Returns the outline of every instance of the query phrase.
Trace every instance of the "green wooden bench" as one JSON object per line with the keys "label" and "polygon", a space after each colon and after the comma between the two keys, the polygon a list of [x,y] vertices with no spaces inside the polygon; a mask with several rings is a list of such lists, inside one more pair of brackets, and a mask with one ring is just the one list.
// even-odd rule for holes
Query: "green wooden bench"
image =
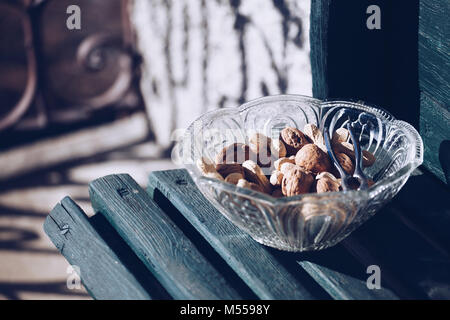
{"label": "green wooden bench", "polygon": [[[449,257],[450,239],[448,232],[450,213],[445,207],[449,191],[418,170],[395,200],[344,241],[334,247],[319,252],[293,253],[280,251],[258,244],[221,215],[202,195],[184,169],[150,173],[147,191],[143,190],[128,174],[106,176],[91,182],[89,187],[92,204],[96,214],[90,218],[69,198],[65,198],[55,207],[46,220],[44,227],[51,240],[71,264],[80,267],[81,279],[90,294],[97,299],[334,299],[450,298],[450,262]],[[381,289],[368,289],[366,281],[369,276],[366,271],[371,264],[381,268]],[[423,187],[433,189],[435,205],[427,208],[418,194]]]}
{"label": "green wooden bench", "polygon": [[[425,144],[425,165],[417,170],[394,200],[342,242],[331,248],[319,252],[288,253],[260,245],[222,216],[202,195],[184,170],[151,172],[147,190],[143,190],[129,175],[123,174],[103,177],[90,183],[90,198],[96,214],[90,218],[69,198],[64,198],[52,211],[44,223],[45,231],[70,264],[80,266],[81,279],[91,295],[98,299],[419,299],[450,299],[450,193],[448,187],[450,162],[449,63],[449,44],[445,37],[448,27],[446,14],[449,10],[449,1],[415,0],[382,1],[376,0],[341,1],[335,0],[311,0],[311,54],[314,96],[322,99],[331,98],[356,99],[383,106],[399,118],[409,121],[419,129]],[[382,14],[382,30],[365,29],[366,7],[379,4]],[[381,289],[369,289],[366,282],[370,274],[367,267],[377,265],[381,271]]]}

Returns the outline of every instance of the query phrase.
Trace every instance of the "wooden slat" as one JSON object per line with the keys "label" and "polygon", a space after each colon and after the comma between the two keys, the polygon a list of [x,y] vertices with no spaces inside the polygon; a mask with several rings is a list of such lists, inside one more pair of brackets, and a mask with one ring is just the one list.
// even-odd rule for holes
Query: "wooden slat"
{"label": "wooden slat", "polygon": [[450,2],[446,0],[420,0],[420,7],[418,41],[418,48],[419,58],[418,63],[419,71],[420,101],[420,132],[424,140],[425,149],[424,158],[424,165],[443,181],[449,184],[450,160],[450,46],[448,35],[450,31],[450,25],[448,21],[448,13],[450,9]]}
{"label": "wooden slat", "polygon": [[92,204],[96,212],[103,214],[110,223],[127,243],[172,296],[177,299],[240,299],[240,294],[236,292],[199,252],[194,245],[153,201],[149,196],[128,174],[108,176],[92,181],[89,188]]}
{"label": "wooden slat", "polygon": [[[420,132],[425,145],[424,166],[448,185],[450,171],[450,43],[447,38],[450,28],[447,15],[450,5],[449,0],[361,0],[356,2],[333,0],[312,0],[310,37],[311,41],[311,62],[313,81],[313,96],[322,99],[333,99],[362,100],[368,103],[377,105],[389,111],[399,119],[409,122]],[[366,10],[369,5],[379,5],[381,12],[381,30],[366,29]]]}
{"label": "wooden slat", "polygon": [[[298,278],[307,271],[334,299],[394,299],[398,297],[388,289],[378,290],[369,290],[365,285],[366,278],[362,280],[360,276],[365,273],[366,268],[341,251],[339,254],[334,250],[323,251],[314,253],[298,254],[285,253],[259,244],[231,223],[208,202],[195,185],[185,170],[173,170],[167,171],[151,172],[149,179],[149,193],[153,195],[156,201],[160,201],[157,197],[158,192],[168,199],[176,208],[216,250],[222,257],[260,298],[269,299],[308,299],[314,297],[303,285],[309,282],[306,277]],[[352,269],[360,278],[347,274],[345,270],[337,270],[326,266],[335,264],[336,260],[348,270]],[[337,284],[343,284],[340,289],[336,291]]]}
{"label": "wooden slat", "polygon": [[0,153],[0,179],[3,180],[11,177],[65,162],[81,159],[103,152],[109,151],[135,143],[143,140],[148,136],[149,130],[145,113],[138,113],[126,119],[117,120],[113,123],[95,127],[53,138],[48,139],[31,144],[18,147]]}
{"label": "wooden slat", "polygon": [[436,242],[435,247],[441,246],[443,251],[450,253],[450,208],[449,204],[450,194],[450,189],[435,177],[428,173],[422,170],[416,169],[406,184],[399,193],[391,205],[415,226],[411,226],[430,240],[430,242]]}
{"label": "wooden slat", "polygon": [[[349,238],[371,255],[376,258],[377,263],[381,269],[382,277],[385,270],[399,282],[405,284],[415,298],[444,299],[450,299],[450,258],[447,252],[438,247],[415,228],[413,222],[392,205],[388,205],[352,234]],[[359,258],[364,261],[364,257]]]}
{"label": "wooden slat", "polygon": [[421,94],[420,127],[420,134],[424,142],[424,166],[433,173],[440,179],[448,185],[450,185],[450,105],[447,105],[447,108],[424,91]]}
{"label": "wooden slat", "polygon": [[120,259],[117,255],[108,245],[90,223],[86,215],[70,198],[66,197],[58,204],[54,208],[46,219],[44,225],[44,229],[51,240],[72,266],[73,265],[80,267],[80,277],[85,287],[92,297],[99,299],[150,299],[154,297],[143,287],[132,273],[125,267]]}

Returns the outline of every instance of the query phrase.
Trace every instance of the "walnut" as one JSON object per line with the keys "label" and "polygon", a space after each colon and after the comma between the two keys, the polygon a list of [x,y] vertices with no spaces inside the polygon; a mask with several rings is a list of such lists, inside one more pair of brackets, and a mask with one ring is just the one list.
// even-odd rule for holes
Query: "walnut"
{"label": "walnut", "polygon": [[309,173],[307,173],[300,168],[296,167],[289,170],[284,174],[281,187],[282,187],[282,191],[283,195],[288,196],[293,196],[301,194],[308,193],[315,178]]}
{"label": "walnut", "polygon": [[290,127],[286,127],[281,131],[280,136],[281,141],[283,142],[286,148],[287,154],[288,156],[295,155],[304,145],[309,143],[308,139],[307,138],[301,131],[296,128]]}
{"label": "walnut", "polygon": [[336,192],[340,190],[340,183],[336,180],[338,179],[332,179],[328,177],[324,177],[320,179],[318,179],[316,185],[316,189],[317,193],[332,192]]}
{"label": "walnut", "polygon": [[295,159],[296,164],[305,170],[310,171],[315,174],[319,173],[323,171],[330,171],[331,167],[331,163],[329,158],[327,154],[316,145],[314,144],[307,144],[301,149],[297,152]]}
{"label": "walnut", "polygon": [[284,175],[288,170],[292,170],[291,169],[296,167],[296,165],[295,164],[290,162],[286,162],[286,163],[281,164],[280,168],[279,172],[280,170]]}

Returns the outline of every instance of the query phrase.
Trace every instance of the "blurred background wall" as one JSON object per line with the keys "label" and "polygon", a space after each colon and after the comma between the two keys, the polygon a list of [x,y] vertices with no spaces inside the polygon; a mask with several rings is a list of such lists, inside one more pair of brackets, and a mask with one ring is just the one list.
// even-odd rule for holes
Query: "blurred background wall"
{"label": "blurred background wall", "polygon": [[[235,107],[246,101],[268,94],[291,93],[311,95],[312,87],[309,53],[309,0],[21,0],[0,0],[0,299],[89,298],[84,290],[67,290],[67,263],[42,232],[42,224],[49,211],[65,195],[71,196],[87,213],[92,214],[87,189],[89,181],[110,173],[128,172],[144,187],[149,171],[175,168],[169,157],[174,130],[185,128],[202,113],[217,108]],[[71,14],[66,11],[70,5],[78,5],[81,14],[80,29],[69,30],[66,23]]]}

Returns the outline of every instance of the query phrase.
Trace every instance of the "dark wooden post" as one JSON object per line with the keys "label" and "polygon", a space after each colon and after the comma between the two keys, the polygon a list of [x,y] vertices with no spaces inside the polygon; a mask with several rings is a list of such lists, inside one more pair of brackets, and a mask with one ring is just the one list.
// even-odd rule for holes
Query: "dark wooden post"
{"label": "dark wooden post", "polygon": [[[419,129],[425,144],[425,166],[444,181],[446,171],[448,181],[450,124],[449,101],[449,43],[445,36],[450,28],[444,12],[449,12],[450,4],[444,0],[435,1],[427,0],[400,0],[396,1],[378,0],[339,1],[335,0],[312,0],[310,37],[311,41],[311,58],[314,96],[320,98],[362,100],[367,103],[377,105],[387,110],[399,119],[407,121]],[[366,9],[371,5],[378,5],[381,13],[381,29],[370,30],[365,24],[369,16]]]}

